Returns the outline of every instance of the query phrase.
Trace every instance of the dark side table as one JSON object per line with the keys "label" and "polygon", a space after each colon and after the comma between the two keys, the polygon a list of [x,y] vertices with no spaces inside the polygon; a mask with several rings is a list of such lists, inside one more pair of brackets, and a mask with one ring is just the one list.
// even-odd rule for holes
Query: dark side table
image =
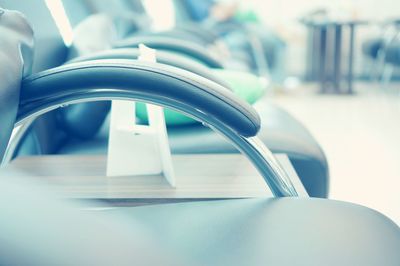
{"label": "dark side table", "polygon": [[[304,20],[300,21],[308,28],[308,37],[306,67],[305,79],[309,81],[318,81],[320,84],[320,93],[326,93],[331,92],[341,94],[354,94],[353,85],[354,76],[353,69],[354,61],[355,33],[357,26],[364,25],[369,22],[362,20],[330,20]],[[347,58],[345,52],[348,51]]]}

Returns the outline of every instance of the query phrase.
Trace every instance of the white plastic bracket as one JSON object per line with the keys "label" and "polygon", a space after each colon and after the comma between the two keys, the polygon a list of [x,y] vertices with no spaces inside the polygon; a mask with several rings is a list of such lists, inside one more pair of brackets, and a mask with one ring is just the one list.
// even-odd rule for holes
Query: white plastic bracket
{"label": "white plastic bracket", "polygon": [[[113,100],[111,110],[109,136],[107,166],[107,176],[111,177],[116,176],[128,176],[149,175],[162,174],[173,188],[176,185],[170,149],[166,127],[163,108],[156,105],[146,104],[148,119],[148,125],[140,125],[136,124],[135,102]],[[156,62],[156,51],[141,44],[139,46],[140,53],[139,60],[149,62]]]}

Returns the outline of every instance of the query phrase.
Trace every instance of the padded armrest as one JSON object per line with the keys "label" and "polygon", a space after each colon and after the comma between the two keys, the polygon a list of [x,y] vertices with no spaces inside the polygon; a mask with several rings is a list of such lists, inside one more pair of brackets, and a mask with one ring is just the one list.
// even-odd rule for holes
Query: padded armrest
{"label": "padded armrest", "polygon": [[176,25],[175,30],[187,32],[190,34],[197,35],[204,40],[209,43],[212,43],[218,40],[220,36],[214,31],[210,28],[203,27],[205,26],[203,25],[198,23],[194,23],[186,22],[184,24],[180,25]]}
{"label": "padded armrest", "polygon": [[[155,32],[151,31],[141,31],[135,32],[133,36],[136,37],[145,37],[152,36],[170,38],[186,41],[184,42],[193,42],[197,44],[198,45],[205,46],[213,44],[207,40],[203,39],[201,35],[197,34],[193,34],[187,31],[182,30],[175,28],[169,30],[165,31],[159,31]],[[128,37],[132,37],[132,34],[131,36]]]}
{"label": "padded armrest", "polygon": [[114,44],[114,47],[118,48],[137,47],[142,43],[151,48],[159,50],[166,50],[183,54],[190,56],[195,59],[203,63],[209,67],[214,68],[223,68],[223,65],[218,61],[220,60],[209,53],[201,46],[193,42],[191,42],[164,36],[137,36],[125,39]]}
{"label": "padded armrest", "polygon": [[[179,54],[173,53],[166,51],[156,51],[157,62],[180,68],[201,76],[219,84],[230,90],[232,90],[227,83],[223,80],[217,77],[211,73],[210,69],[187,56],[183,56]],[[119,48],[93,53],[89,55],[82,56],[72,59],[66,63],[71,63],[82,62],[92,60],[115,59],[126,59],[137,60],[140,54],[139,48]]]}
{"label": "padded armrest", "polygon": [[83,101],[81,99],[116,99],[121,98],[146,101],[157,104],[183,112],[211,125],[222,124],[241,136],[248,137],[255,136],[260,128],[260,118],[255,110],[247,103],[235,97],[233,93],[220,85],[187,71],[163,64],[142,62],[130,60],[98,60],[70,64],[42,72],[31,76],[25,79],[22,84],[18,120],[19,121],[34,113],[47,108],[52,108],[67,103]]}

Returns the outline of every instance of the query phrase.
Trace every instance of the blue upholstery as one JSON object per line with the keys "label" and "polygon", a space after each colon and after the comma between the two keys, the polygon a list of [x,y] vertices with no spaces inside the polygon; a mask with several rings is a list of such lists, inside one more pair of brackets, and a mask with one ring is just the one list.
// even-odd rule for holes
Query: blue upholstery
{"label": "blue upholstery", "polygon": [[[4,229],[2,233],[2,244],[0,248],[0,265],[134,265],[139,262],[143,265],[184,265],[188,266],[205,265],[265,265],[352,266],[356,265],[371,266],[396,266],[400,264],[400,230],[398,226],[378,212],[364,207],[348,203],[321,199],[300,199],[296,198],[228,200],[162,204],[149,206],[90,211],[84,209],[91,206],[75,200],[73,203],[62,201],[51,193],[51,189],[43,185],[0,175],[0,228]],[[9,199],[16,197],[20,199],[9,205]]]}
{"label": "blue upholstery", "polygon": [[[68,49],[63,41],[44,1],[26,1],[4,0],[0,0],[0,5],[8,9],[17,10],[24,14],[33,29],[35,33],[35,48],[32,72],[34,73],[60,65],[67,59]],[[53,153],[60,144],[66,142],[66,137],[64,133],[60,131],[54,112],[43,115],[35,122],[31,131],[36,136],[24,138],[28,141],[19,147],[24,154]]]}
{"label": "blue upholstery", "polygon": [[391,42],[385,49],[385,61],[388,63],[396,65],[400,65],[400,41],[396,40],[398,41]]}
{"label": "blue upholstery", "polygon": [[[157,51],[157,62],[177,67],[191,72],[200,75],[221,85],[229,89],[229,85],[222,79],[212,74],[209,68],[200,63],[188,56],[185,56],[180,54],[163,51]],[[95,52],[85,55],[74,58],[67,62],[82,62],[88,60],[115,59],[130,59],[137,60],[140,54],[139,48],[120,48],[118,49],[112,49],[99,52]]]}
{"label": "blue upholstery", "polygon": [[[89,211],[83,202],[62,200],[45,185],[16,177],[17,173],[3,169],[0,173],[0,226],[1,230],[0,265],[131,265],[135,264],[158,265],[291,265],[335,265],[394,266],[400,264],[400,228],[386,217],[370,209],[349,203],[321,199],[299,198],[255,199],[208,201]],[[124,77],[128,82],[132,75],[123,75],[126,71],[134,72],[136,66],[138,80],[146,78],[146,69],[150,69],[167,78],[169,72],[181,71],[171,67],[135,65],[130,61],[114,62],[97,62],[77,63],[25,77],[18,112],[22,117],[31,110],[40,111],[48,107],[46,103],[54,101],[57,95],[63,95],[63,101],[70,99],[67,93],[78,92],[77,98],[82,98],[103,83],[113,88],[111,74],[118,73],[115,86],[122,90],[130,86],[123,83]],[[13,124],[16,108],[21,80],[28,73],[32,51],[32,31],[20,13],[0,9],[0,74],[4,82],[0,84],[0,114],[3,122],[1,132],[9,133],[9,126]],[[185,81],[203,88],[204,92],[220,96],[217,85],[193,74],[188,74]],[[216,97],[219,106],[225,106],[230,92],[225,98]],[[198,104],[198,99],[182,98],[183,102]],[[77,72],[87,74],[94,69],[93,75],[82,75],[83,79],[77,79]],[[55,86],[65,86],[65,94],[58,92]],[[1,135],[0,144],[7,143],[7,135]],[[157,88],[149,97],[157,99]],[[183,90],[187,93],[192,89],[186,86]],[[140,92],[141,88],[137,87],[130,90]],[[169,82],[177,78],[171,75]],[[109,69],[101,71],[98,66]],[[214,107],[209,113],[217,112]],[[172,97],[179,97],[172,92]]]}
{"label": "blue upholstery", "polygon": [[[53,34],[59,31],[58,30],[44,2],[45,1],[21,1],[23,2],[12,0],[0,0],[0,6],[11,10],[17,10],[25,15],[29,22],[35,33],[35,48],[33,68],[33,72],[39,71],[60,65],[66,60],[67,52],[68,50],[63,41],[60,34]],[[40,20],[36,19],[31,18],[40,18]]]}
{"label": "blue upholstery", "polygon": [[0,117],[1,124],[0,129],[0,161],[1,161],[15,122],[19,100],[20,90],[20,82],[23,76],[29,75],[32,68],[33,52],[33,32],[21,13],[14,11],[5,10],[0,7],[0,35],[2,39],[0,42]]}
{"label": "blue upholstery", "polygon": [[374,59],[377,59],[379,50],[383,48],[384,42],[385,41],[381,38],[373,38],[375,39],[370,39],[365,41],[362,45],[362,52],[366,55]]}
{"label": "blue upholstery", "polygon": [[278,265],[282,266],[297,265],[317,266],[322,265],[362,266],[395,265],[400,264],[400,231],[399,227],[382,215],[370,209],[356,205],[337,201],[318,199],[307,199],[283,198],[277,199],[234,200],[176,204],[110,210],[108,213],[128,215],[133,224],[138,222],[146,226],[148,230],[156,233],[160,243],[166,246],[186,261],[187,265]]}
{"label": "blue upholstery", "polygon": [[250,137],[255,136],[260,128],[260,118],[258,114],[249,104],[238,98],[229,90],[218,84],[184,70],[166,65],[128,60],[115,60],[88,61],[68,64],[32,75],[23,81],[22,90],[18,115],[18,119],[22,119],[30,114],[40,107],[44,109],[50,107],[50,103],[61,103],[60,99],[66,102],[76,100],[74,95],[79,95],[83,98],[85,94],[96,98],[115,97],[127,95],[129,91],[139,99],[147,100],[152,99],[157,103],[161,104],[165,103],[169,107],[188,111],[193,110],[192,116],[195,112],[227,126],[239,136]]}
{"label": "blue upholstery", "polygon": [[[317,142],[301,124],[288,114],[275,106],[267,103],[266,111],[261,110],[262,120],[260,135],[263,141],[275,152],[287,153],[300,177],[305,184],[310,195],[321,197],[327,197],[329,180],[328,169],[326,159]],[[67,115],[64,111],[46,115],[34,124],[32,132],[36,137],[27,137],[25,142],[20,146],[20,150],[27,154],[31,148],[35,148],[29,152],[33,154],[42,153],[62,153],[72,151],[82,151],[86,144],[96,142],[97,138],[89,139],[96,132],[97,124],[87,132],[82,133],[77,140],[67,133],[70,128],[66,128],[66,121],[80,121],[80,125],[87,126],[87,123],[78,116],[73,115],[77,108],[73,112]],[[209,145],[201,145],[197,140],[198,146],[191,152],[200,152],[204,150],[212,152],[236,152],[234,148],[224,140],[220,142],[220,137],[203,127],[200,131],[197,126],[191,129],[181,128],[171,129],[171,135],[172,150],[180,153],[187,152],[193,148],[193,141],[206,134]],[[42,14],[47,9],[44,5],[44,1],[35,1],[38,12],[29,12],[28,8],[34,10],[32,6],[17,1],[7,0],[0,0],[0,4],[5,2],[8,7],[24,10],[28,14],[28,18],[36,25],[40,25],[42,20],[54,26],[50,29],[46,24],[46,36],[53,35],[62,42],[51,18],[49,13]],[[50,58],[58,59],[65,56],[65,51],[57,49],[63,56],[58,57],[42,55],[39,59],[44,62]],[[102,116],[106,113],[95,112],[90,116],[83,116],[89,120],[93,115]],[[41,27],[35,27],[39,37],[44,35]],[[49,54],[53,52],[50,47],[42,46],[43,50],[47,49]],[[38,45],[45,44],[38,39]],[[83,142],[81,138],[89,138]],[[78,145],[69,147],[73,143]],[[93,30],[102,30],[97,27]],[[215,147],[222,148],[217,151]],[[100,110],[105,110],[102,105]],[[103,145],[98,149],[104,149]]]}
{"label": "blue upholstery", "polygon": [[146,231],[141,223],[135,223],[119,215],[111,215],[95,211],[84,211],[83,209],[93,207],[87,203],[66,201],[56,197],[53,190],[42,183],[38,183],[28,179],[23,179],[0,172],[0,226],[1,230],[0,265],[24,265],[28,266],[67,265],[134,265],[138,263],[149,265],[163,265],[174,266],[179,265],[179,259],[176,254],[170,254],[159,244],[156,236],[151,232]]}
{"label": "blue upholstery", "polygon": [[114,47],[118,48],[135,47],[142,43],[152,48],[157,49],[170,51],[189,55],[193,58],[203,63],[207,66],[211,68],[224,68],[220,61],[217,57],[211,55],[201,46],[195,43],[187,41],[176,39],[171,37],[157,36],[153,36],[135,36],[127,38],[116,43]]}

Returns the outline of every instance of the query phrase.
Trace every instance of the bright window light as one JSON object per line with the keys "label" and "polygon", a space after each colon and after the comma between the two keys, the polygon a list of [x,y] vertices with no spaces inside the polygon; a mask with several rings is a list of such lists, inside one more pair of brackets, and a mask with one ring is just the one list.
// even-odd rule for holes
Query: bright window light
{"label": "bright window light", "polygon": [[161,31],[162,30],[167,30],[173,28],[175,25],[175,14],[174,5],[172,0],[144,0],[143,3],[145,9],[147,13],[151,18],[153,22],[153,29]]}
{"label": "bright window light", "polygon": [[63,4],[61,0],[45,0],[45,2],[54,20],[59,31],[66,46],[70,46],[72,44],[73,36],[73,32],[72,27],[68,18],[65,11]]}

